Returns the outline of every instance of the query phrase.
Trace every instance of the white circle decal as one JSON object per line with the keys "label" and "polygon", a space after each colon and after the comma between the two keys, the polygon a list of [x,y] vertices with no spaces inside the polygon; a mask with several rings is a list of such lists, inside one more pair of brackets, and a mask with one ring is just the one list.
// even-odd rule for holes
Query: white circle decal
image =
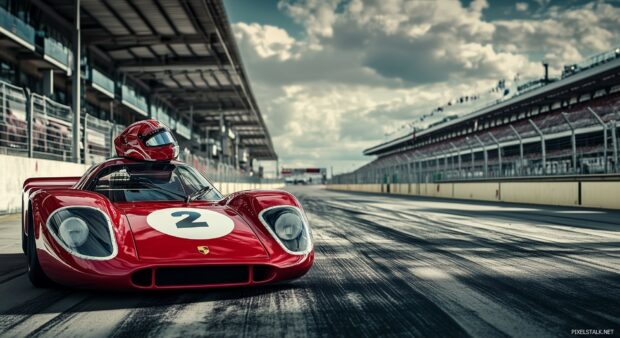
{"label": "white circle decal", "polygon": [[168,208],[153,212],[146,217],[147,224],[158,231],[168,235],[180,238],[193,239],[210,239],[222,237],[228,235],[234,229],[234,223],[232,219],[220,213],[208,210],[189,208]]}

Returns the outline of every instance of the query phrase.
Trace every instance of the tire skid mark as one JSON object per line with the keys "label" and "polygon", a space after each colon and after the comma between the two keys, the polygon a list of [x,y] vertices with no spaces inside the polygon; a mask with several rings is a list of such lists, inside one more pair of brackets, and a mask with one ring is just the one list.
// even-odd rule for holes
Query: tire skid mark
{"label": "tire skid mark", "polygon": [[110,335],[110,337],[129,337],[156,336],[165,326],[169,319],[173,317],[186,306],[187,298],[184,294],[174,293],[160,295],[154,295],[146,301],[140,303],[124,320],[119,323]]}
{"label": "tire skid mark", "polygon": [[[392,326],[401,326],[400,331],[389,331],[390,327],[378,326],[376,334],[391,332],[397,334],[404,332],[415,335],[466,336],[465,331],[444,311],[428,300],[426,296],[413,289],[405,279],[398,266],[393,264],[386,265],[374,259],[369,253],[379,257],[383,254],[375,250],[376,244],[369,242],[362,248],[355,248],[361,257],[356,257],[358,264],[350,270],[354,271],[358,269],[359,261],[363,261],[367,267],[366,272],[352,276],[350,282],[368,280],[370,276],[375,283],[359,283],[367,284],[365,288],[358,291],[363,295],[360,307],[364,309],[363,313],[377,313],[376,323],[390,321]],[[381,308],[375,309],[368,306],[369,300],[374,298],[390,300],[382,304]],[[321,212],[315,213],[315,208],[309,207],[311,215],[326,215]],[[342,334],[351,335],[358,332],[345,330]],[[340,224],[351,223],[350,219],[341,219]],[[329,262],[338,266],[341,261],[337,259]],[[333,215],[329,214],[330,221],[334,223]],[[317,247],[319,252],[324,251],[322,246]],[[321,284],[326,286],[334,283],[325,282]],[[410,309],[421,309],[425,311],[410,311]],[[347,237],[344,233],[339,233],[343,237]],[[375,322],[365,318],[366,322]],[[317,229],[322,231],[322,226]],[[436,330],[441,327],[441,332]],[[344,267],[337,270],[345,270]],[[307,201],[302,200],[302,204]],[[379,283],[382,287],[377,287]],[[363,335],[363,331],[358,333]]]}
{"label": "tire skid mark", "polygon": [[[449,221],[440,221],[418,213],[412,215],[418,219],[417,223],[428,226],[430,223],[437,229],[441,229],[443,233],[448,233],[462,235],[470,238],[472,243],[480,245],[485,245],[490,248],[494,246],[501,247],[504,251],[509,252],[514,255],[517,254],[531,254],[535,252],[537,255],[557,258],[561,255],[568,263],[573,264],[577,261],[585,267],[594,268],[601,268],[601,265],[594,265],[590,262],[582,258],[567,254],[559,253],[557,251],[549,252],[539,249],[535,250],[527,249],[517,245],[495,241],[489,244],[487,239],[483,237],[478,237],[473,233],[469,233],[464,230],[457,230],[463,226],[457,222]],[[525,242],[542,246],[552,247],[556,249],[565,249],[567,245],[563,245],[551,242],[545,242],[541,240],[536,240],[530,237],[519,236],[512,233],[508,234],[494,229],[490,224],[486,230],[487,234],[492,233],[504,236],[508,235],[512,237],[521,239]],[[611,258],[617,258],[617,256],[610,254],[602,253],[602,255]],[[573,246],[577,249],[582,249],[583,253],[588,248]],[[347,208],[337,208],[342,211],[347,212]],[[476,220],[480,223],[484,223],[478,219]],[[472,229],[468,225],[467,229]],[[610,267],[605,268],[610,269]]]}
{"label": "tire skid mark", "polygon": [[9,309],[0,314],[0,332],[5,332],[27,320],[32,315],[48,308],[70,294],[69,292],[62,290],[50,290],[50,292],[45,293],[23,303]]}
{"label": "tire skid mark", "polygon": [[71,306],[65,309],[60,313],[44,324],[36,328],[27,335],[33,337],[46,336],[46,333],[54,328],[58,325],[64,322],[77,315],[81,310],[93,298],[82,295],[80,300]]}
{"label": "tire skid mark", "polygon": [[[379,231],[390,233],[398,239],[405,242],[411,242],[412,240],[411,236],[399,234],[400,231],[388,228],[381,224],[374,223],[374,225],[366,219],[360,217],[359,213],[354,213],[354,215],[348,217],[353,219],[357,218],[358,226],[366,227],[369,230],[381,229]],[[481,280],[489,280],[490,284],[488,289],[484,290],[488,293],[494,289],[498,289],[498,284],[502,284],[497,281],[493,274],[487,273],[486,278],[478,278]],[[514,295],[517,301],[521,298],[529,298],[529,301],[535,303],[538,299],[523,296],[527,296],[528,290],[515,290],[512,294]],[[549,307],[546,309],[549,314],[553,315],[557,309],[556,306],[561,306],[564,304],[560,303]],[[451,257],[453,261],[457,258],[457,260],[468,261],[466,258],[453,255],[448,252],[443,252],[443,254]],[[495,297],[500,301],[504,299],[506,295],[500,295]],[[414,241],[417,245],[421,244],[419,238],[414,237]],[[554,288],[549,288],[542,291],[551,293]],[[340,208],[340,212],[346,214],[348,210]],[[609,281],[617,287],[617,283],[613,280]],[[509,286],[506,282],[503,286]],[[437,252],[442,253],[442,249]],[[570,313],[565,313],[565,315],[570,315]],[[311,205],[309,209],[313,209]],[[470,263],[476,264],[474,261]],[[574,314],[572,315],[578,317],[578,316]],[[369,223],[371,223],[369,228]]]}

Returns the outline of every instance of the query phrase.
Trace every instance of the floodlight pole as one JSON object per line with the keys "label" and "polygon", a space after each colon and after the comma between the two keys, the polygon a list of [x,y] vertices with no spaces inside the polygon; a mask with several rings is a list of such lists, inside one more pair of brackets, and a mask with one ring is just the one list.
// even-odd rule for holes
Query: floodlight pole
{"label": "floodlight pole", "polygon": [[576,135],[574,126],[572,124],[568,118],[567,114],[564,112],[562,112],[561,115],[564,119],[566,123],[569,127],[571,131],[571,139],[572,155],[573,169],[573,173],[576,174],[577,172],[577,161],[576,140]]}
{"label": "floodlight pole", "polygon": [[497,145],[498,157],[499,169],[500,177],[503,177],[502,162],[502,149],[500,143],[494,136],[491,132],[488,132],[488,134],[496,145]]}
{"label": "floodlight pole", "polygon": [[528,121],[532,126],[540,137],[541,139],[541,146],[542,160],[543,174],[547,174],[546,163],[546,142],[544,134],[542,132],[534,122],[530,119],[528,119]]}
{"label": "floodlight pole", "polygon": [[607,129],[607,125],[600,117],[596,112],[589,107],[586,108],[592,113],[592,114],[602,127],[603,128],[604,146],[604,172],[607,173],[608,171],[608,150]]}
{"label": "floodlight pole", "polygon": [[509,126],[513,132],[517,137],[519,141],[520,159],[520,163],[519,172],[520,176],[523,176],[524,156],[523,140],[519,132],[511,125],[509,125]]}

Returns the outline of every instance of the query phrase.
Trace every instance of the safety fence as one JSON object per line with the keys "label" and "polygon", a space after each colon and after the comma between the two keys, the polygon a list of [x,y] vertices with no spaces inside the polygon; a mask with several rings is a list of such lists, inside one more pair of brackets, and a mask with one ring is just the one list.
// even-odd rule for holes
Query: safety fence
{"label": "safety fence", "polygon": [[618,137],[618,122],[620,118],[620,95],[616,94],[609,97],[595,100],[585,104],[577,104],[568,110],[541,111],[528,118],[522,118],[518,121],[502,123],[485,129],[446,139],[439,142],[403,150],[389,155],[383,156],[353,172],[334,176],[331,183],[340,184],[381,183],[422,183],[471,180],[489,178],[578,174],[601,174],[620,173],[619,155],[620,141]]}

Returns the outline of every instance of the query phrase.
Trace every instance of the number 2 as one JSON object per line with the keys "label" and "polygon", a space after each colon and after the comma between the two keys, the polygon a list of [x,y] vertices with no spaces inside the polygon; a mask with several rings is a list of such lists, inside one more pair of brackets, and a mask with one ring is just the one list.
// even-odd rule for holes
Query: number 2
{"label": "number 2", "polygon": [[174,217],[178,217],[187,216],[181,220],[176,223],[177,228],[186,228],[203,227],[207,227],[209,226],[207,222],[194,222],[202,215],[198,212],[186,211],[176,211],[170,215]]}

